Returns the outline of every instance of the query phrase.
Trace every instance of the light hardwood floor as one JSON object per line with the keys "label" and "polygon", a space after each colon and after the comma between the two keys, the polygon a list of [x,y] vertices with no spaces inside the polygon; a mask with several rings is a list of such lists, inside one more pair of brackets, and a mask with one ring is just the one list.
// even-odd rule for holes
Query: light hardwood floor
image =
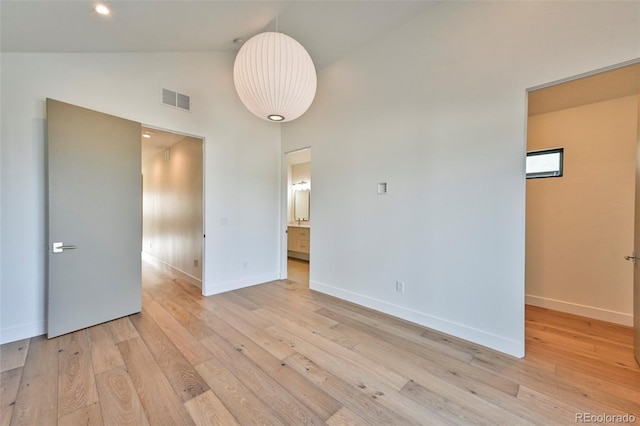
{"label": "light hardwood floor", "polygon": [[49,340],[39,337],[3,345],[0,349],[0,425],[87,425],[288,424],[369,425],[434,424],[575,424],[576,413],[620,415],[632,413],[640,424],[640,370],[632,355],[632,332],[630,328],[527,306],[527,358],[516,359],[432,330],[310,291],[304,279],[304,268],[295,274],[301,282],[279,281],[205,298],[193,287],[144,264],[143,313]]}

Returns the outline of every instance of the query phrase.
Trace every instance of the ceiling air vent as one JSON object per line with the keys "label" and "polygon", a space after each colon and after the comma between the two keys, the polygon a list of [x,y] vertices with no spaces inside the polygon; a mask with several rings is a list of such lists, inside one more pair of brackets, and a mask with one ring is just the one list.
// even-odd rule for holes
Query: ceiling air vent
{"label": "ceiling air vent", "polygon": [[177,108],[183,110],[187,111],[191,111],[191,106],[190,97],[186,95],[177,92],[162,88],[161,95],[161,103],[165,105]]}

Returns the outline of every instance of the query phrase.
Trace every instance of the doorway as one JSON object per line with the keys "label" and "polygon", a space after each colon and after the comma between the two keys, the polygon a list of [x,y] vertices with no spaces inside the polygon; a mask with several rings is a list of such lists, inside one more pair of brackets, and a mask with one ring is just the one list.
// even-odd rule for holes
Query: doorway
{"label": "doorway", "polygon": [[286,174],[287,174],[285,191],[286,195],[286,254],[285,259],[286,263],[284,276],[289,279],[307,285],[309,284],[309,276],[311,256],[311,148],[305,148],[286,154]]}
{"label": "doorway", "polygon": [[640,294],[632,263],[627,261],[634,249],[634,232],[638,234],[637,224],[640,213],[634,204],[637,188],[637,152],[640,141],[640,59],[624,64],[530,90],[528,95],[527,151],[541,157],[540,152],[562,149],[560,173],[546,175],[540,178],[534,173],[528,175],[526,197],[526,305],[632,327],[640,315],[640,302],[633,302]]}
{"label": "doorway", "polygon": [[203,188],[203,138],[143,126],[141,137],[142,150],[143,210],[142,255],[144,260],[182,280],[201,288],[203,280],[204,193]]}
{"label": "doorway", "polygon": [[[148,164],[143,159],[141,142],[166,132],[143,127],[140,123],[51,99],[47,99],[48,190],[47,195],[48,238],[51,249],[48,253],[47,271],[48,279],[48,338],[54,337],[141,311],[141,253],[143,222],[148,223],[149,215],[160,211],[158,200],[153,200],[152,208],[143,213],[143,187],[160,182],[149,192],[169,204],[161,221],[183,225],[188,221],[193,229],[195,253],[194,267],[202,265],[203,207],[203,140],[182,135],[178,141],[162,151],[163,160],[168,164],[172,150],[177,152],[174,168],[191,170],[178,175],[179,179],[160,173],[157,180],[153,174],[163,167],[152,164],[146,171],[146,181],[141,171]],[[185,241],[185,232],[163,232],[160,239],[160,247],[164,249],[174,240]],[[195,197],[185,197],[181,191],[163,191],[164,187],[176,188],[175,181],[187,181],[186,186]],[[196,220],[184,220],[189,211]],[[175,269],[169,262],[162,262]]]}

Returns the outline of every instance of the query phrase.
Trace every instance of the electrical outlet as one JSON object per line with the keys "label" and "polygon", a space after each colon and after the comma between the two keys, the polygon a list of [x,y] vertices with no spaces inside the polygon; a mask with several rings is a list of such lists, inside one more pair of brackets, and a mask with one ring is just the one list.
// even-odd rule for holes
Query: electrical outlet
{"label": "electrical outlet", "polygon": [[149,247],[151,250],[152,246],[152,243],[149,243]]}
{"label": "electrical outlet", "polygon": [[248,268],[248,261],[243,261],[243,268],[246,269]]}
{"label": "electrical outlet", "polygon": [[396,281],[395,285],[396,287],[396,291],[402,293],[403,293],[405,289],[405,285],[404,281]]}

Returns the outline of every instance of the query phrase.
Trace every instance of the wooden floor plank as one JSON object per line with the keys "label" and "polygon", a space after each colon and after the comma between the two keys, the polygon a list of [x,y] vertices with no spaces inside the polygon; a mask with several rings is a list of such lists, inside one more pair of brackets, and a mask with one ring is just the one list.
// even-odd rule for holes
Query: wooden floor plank
{"label": "wooden floor plank", "polygon": [[327,425],[332,426],[366,426],[370,424],[363,419],[352,411],[345,407],[343,407],[326,421]]}
{"label": "wooden floor plank", "polygon": [[235,307],[236,309],[239,307],[243,308],[246,311],[251,311],[263,307],[247,299],[240,296],[239,294],[231,292],[227,292],[220,295],[220,299],[224,300],[228,303],[227,308]]}
{"label": "wooden floor plank", "polygon": [[100,398],[102,409],[102,414],[105,425],[113,425],[148,426],[149,423],[142,406],[131,379],[124,367],[119,367],[102,372],[96,376],[97,387]]}
{"label": "wooden floor plank", "polygon": [[129,320],[129,317],[124,317],[119,319],[105,323],[105,325],[111,333],[116,344],[120,342],[134,338],[139,337],[137,332]]}
{"label": "wooden floor plank", "polygon": [[403,346],[414,349],[419,353],[424,349],[429,349],[443,353],[447,356],[465,362],[470,362],[473,356],[465,352],[426,338],[420,334],[416,334],[413,330],[409,331],[394,325],[389,325],[375,318],[370,318],[365,315],[350,313],[350,311],[338,306],[317,311],[318,313],[333,319],[337,316],[340,318],[350,318],[353,324],[360,324],[364,327],[367,327],[367,333],[372,334],[387,340],[402,341]]}
{"label": "wooden floor plank", "polygon": [[379,382],[384,383],[397,390],[402,389],[408,380],[408,378],[394,372],[382,365],[376,363],[327,339],[320,338],[312,332],[290,322],[287,327],[279,325],[268,328],[267,331],[273,335],[285,341],[297,351],[314,360],[322,358],[325,368],[331,371],[335,368],[343,369],[349,368],[354,378],[359,376],[363,381],[366,377],[372,382]]}
{"label": "wooden floor plank", "polygon": [[314,314],[314,311],[322,307],[317,305],[310,299],[293,297],[285,293],[276,294],[273,290],[274,286],[272,282],[268,284],[259,285],[244,293],[246,298],[263,307],[268,306],[273,311],[291,318],[295,317],[297,321],[303,323],[310,322],[314,323],[319,322],[329,326],[336,325],[330,319],[320,316]]}
{"label": "wooden floor plank", "polygon": [[201,376],[206,380],[212,390],[238,422],[243,425],[284,425],[285,423],[276,415],[272,411],[270,407],[249,390],[249,388],[237,379],[226,366],[214,357],[214,358],[196,367]]}
{"label": "wooden floor plank", "polygon": [[552,323],[554,328],[563,329],[567,331],[580,333],[597,339],[606,340],[633,347],[633,328],[589,318],[583,317],[571,314],[533,306],[527,304],[526,311],[526,317],[528,322],[537,322],[547,326]]}
{"label": "wooden floor plank", "polygon": [[58,390],[58,343],[56,339],[48,340],[43,335],[31,339],[29,349],[23,370],[22,377],[11,420],[11,425],[32,425],[36,426],[57,424]]}
{"label": "wooden floor plank", "polygon": [[18,367],[11,370],[3,371],[0,375],[0,426],[8,426],[10,423],[22,375],[23,367]]}
{"label": "wooden floor plank", "polygon": [[122,357],[106,324],[101,324],[88,329],[90,344],[91,358],[94,374],[98,374],[116,367],[125,365]]}
{"label": "wooden floor plank", "polygon": [[212,331],[207,325],[207,323],[194,315],[194,314],[179,303],[169,299],[156,300],[171,316],[175,319],[192,335],[199,340],[213,335]]}
{"label": "wooden floor plank", "polygon": [[575,407],[581,412],[606,412],[610,414],[624,414],[630,412],[640,412],[639,406],[620,399],[610,394],[593,389],[565,379],[554,374],[504,356],[497,356],[492,359],[474,359],[471,364],[503,377],[508,377],[533,390],[553,397],[566,402]]}
{"label": "wooden floor plank", "polygon": [[[376,364],[354,352],[346,352],[337,357],[330,353],[315,346],[327,346],[316,340],[311,341],[310,336],[305,340],[274,326],[266,330],[289,342],[299,353],[314,364],[314,368],[323,370],[324,374],[330,374],[334,377],[339,379],[358,391],[378,401],[382,405],[393,411],[402,413],[407,421],[420,424],[422,419],[430,419],[436,421],[428,407],[401,396],[398,391],[410,380],[398,374],[381,364]],[[398,389],[394,375],[404,385]],[[352,362],[348,360],[349,356],[357,361]],[[296,357],[286,358],[285,363]],[[443,418],[437,418],[437,422],[442,422]],[[299,368],[295,368],[298,372],[302,372]],[[330,346],[335,344],[327,342]],[[372,368],[378,368],[374,372]]]}
{"label": "wooden floor plank", "polygon": [[[390,409],[386,404],[387,400],[377,398],[383,392],[372,387],[368,388],[366,384],[362,383],[354,385],[326,370],[313,361],[300,354],[295,354],[283,361],[316,385],[321,386],[330,395],[341,402],[351,411],[372,425],[417,425],[422,423],[406,417],[407,411]],[[446,424],[442,418],[435,416],[424,416],[422,424]]]}
{"label": "wooden floor plank", "polygon": [[612,381],[605,377],[593,374],[593,370],[574,365],[558,365],[555,372],[558,377],[564,378],[587,387],[599,390],[625,400],[632,402],[640,401],[640,382],[628,385],[622,385],[616,380]]}
{"label": "wooden floor plank", "polygon": [[[290,346],[261,329],[254,326],[247,316],[241,317],[234,314],[220,314],[221,316],[214,315],[209,317],[207,323],[213,325],[222,318],[241,333],[246,336],[262,348],[270,353],[278,359],[283,359],[295,353],[295,352]],[[251,316],[255,317],[256,315],[252,313]]]}
{"label": "wooden floor plank", "polygon": [[633,356],[633,330],[627,327],[532,306],[525,306],[526,358],[518,359],[473,343],[308,289],[308,262],[299,262],[291,279],[272,282],[204,298],[199,289],[172,276],[171,272],[143,263],[143,312],[50,340],[41,337],[0,345],[0,425],[89,425],[288,424],[371,425],[480,424],[575,424],[577,413],[640,416],[640,368]]}
{"label": "wooden floor plank", "polygon": [[[351,349],[374,360],[396,368],[406,369],[405,376],[412,376],[415,380],[416,376],[415,371],[426,372],[472,392],[492,392],[488,387],[512,396],[516,395],[518,388],[518,384],[511,380],[496,376],[471,366],[467,363],[455,358],[450,358],[445,354],[424,346],[416,345],[411,342],[403,342],[378,330],[372,330],[370,326],[336,313],[331,313],[332,318],[341,321],[340,327],[334,327],[335,331],[339,329],[340,333],[351,337],[351,340],[361,342]],[[395,359],[403,359],[405,362],[396,365]],[[324,310],[325,314],[330,311]]]}
{"label": "wooden floor plank", "polygon": [[580,410],[556,398],[551,398],[539,392],[537,392],[524,386],[520,386],[519,391],[517,396],[518,400],[522,401],[528,409],[537,414],[540,418],[553,419],[555,420],[544,422],[547,424],[557,423],[562,424],[570,424],[575,423],[576,418],[575,416]]}
{"label": "wooden floor plank", "polygon": [[118,345],[126,365],[128,374],[131,378],[150,424],[157,425],[193,425],[191,418],[152,355],[141,338],[137,337],[119,343]]}
{"label": "wooden floor plank", "polygon": [[203,340],[204,344],[212,350],[219,361],[233,370],[235,375],[244,385],[269,406],[271,410],[287,424],[299,424],[320,425],[324,423],[320,417],[307,407],[302,404],[298,399],[260,368],[241,353],[242,349],[238,350],[223,339],[208,338]]}
{"label": "wooden floor plank", "polygon": [[29,347],[29,339],[25,339],[5,344],[0,346],[0,372],[3,372],[24,366],[24,365]]}
{"label": "wooden floor plank", "polygon": [[58,416],[63,417],[83,407],[97,403],[98,399],[94,373],[92,367],[88,331],[84,329],[77,332],[64,335],[58,338],[59,369],[58,384]]}
{"label": "wooden floor plank", "polygon": [[[309,291],[308,285],[304,285],[296,282],[282,281],[277,281],[272,284],[283,286],[287,289],[293,289],[294,294],[299,298],[309,299],[315,304],[325,308],[327,307],[342,310],[349,315],[356,317],[364,316],[366,318],[374,319],[377,323],[382,324],[386,327],[391,327],[400,334],[412,334],[419,337],[424,331],[424,327],[414,323],[362,306],[321,293],[313,291]],[[293,294],[290,290],[287,294]]]}
{"label": "wooden floor plank", "polygon": [[516,364],[524,366],[533,367],[553,374],[556,368],[555,363],[533,357],[528,357],[518,360],[512,357],[507,356],[489,348],[481,346],[465,340],[431,329],[426,329],[421,335],[427,339],[469,354],[473,360],[480,360],[490,362],[495,359],[508,359],[511,364]]}
{"label": "wooden floor plank", "polygon": [[492,411],[478,412],[480,408],[472,404],[460,404],[458,401],[452,400],[438,391],[433,391],[422,386],[412,380],[402,389],[401,394],[404,395],[418,403],[426,404],[436,410],[437,414],[453,424],[481,424],[486,422],[490,424],[499,424],[503,422],[506,424],[522,424],[526,422],[514,416],[508,419],[501,417],[503,413],[496,409]]}
{"label": "wooden floor plank", "polygon": [[212,391],[208,391],[188,401],[184,404],[193,420],[197,426],[219,425],[222,426],[239,426],[238,422],[224,405]]}
{"label": "wooden floor plank", "polygon": [[[223,297],[215,297],[211,298],[204,298],[201,302],[202,304],[217,315],[226,317],[229,316],[238,316],[243,318],[246,322],[250,322],[253,327],[260,330],[272,325],[274,325],[261,317],[252,314],[252,310],[247,310],[242,305],[229,300]],[[241,293],[235,293],[237,294],[241,296]]]}
{"label": "wooden floor plank", "polygon": [[211,359],[213,355],[199,341],[161,306],[156,301],[152,301],[145,306],[145,311],[155,322],[162,330],[175,346],[191,364],[196,365]]}
{"label": "wooden floor plank", "polygon": [[147,313],[145,308],[141,314],[133,315],[130,319],[132,323],[137,330],[144,342],[148,351],[152,354],[155,361],[164,374],[176,394],[180,397],[183,402],[199,395],[209,390],[209,386],[200,376],[192,365],[173,344],[160,328]]}
{"label": "wooden floor plank", "polygon": [[313,384],[268,351],[233,327],[222,318],[210,324],[213,330],[231,346],[272,378],[285,389],[295,389],[294,397],[301,402],[323,420],[329,419],[342,405],[324,391]]}
{"label": "wooden floor plank", "polygon": [[84,406],[74,411],[59,418],[57,425],[60,426],[75,426],[79,425],[96,426],[103,426],[104,424],[101,410],[101,406],[99,402],[95,402]]}

